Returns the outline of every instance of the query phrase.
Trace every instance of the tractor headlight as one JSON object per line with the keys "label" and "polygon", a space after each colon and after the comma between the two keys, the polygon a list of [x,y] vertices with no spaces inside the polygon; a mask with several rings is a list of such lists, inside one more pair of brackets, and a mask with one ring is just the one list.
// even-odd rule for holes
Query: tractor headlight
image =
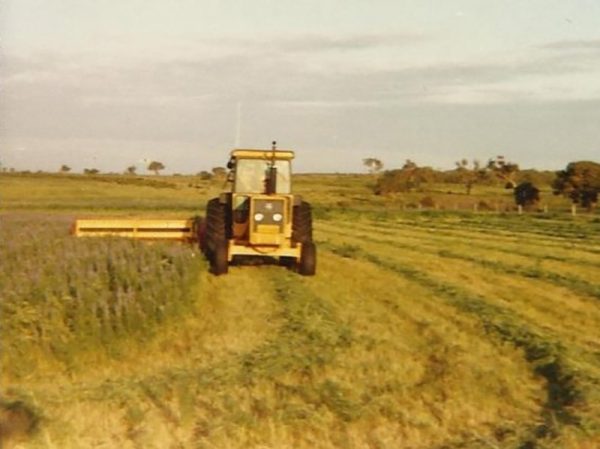
{"label": "tractor headlight", "polygon": [[283,218],[282,214],[278,213],[275,213],[273,216],[273,220],[276,222],[280,222]]}
{"label": "tractor headlight", "polygon": [[262,221],[264,219],[264,215],[261,213],[256,213],[254,216],[254,220],[258,222]]}

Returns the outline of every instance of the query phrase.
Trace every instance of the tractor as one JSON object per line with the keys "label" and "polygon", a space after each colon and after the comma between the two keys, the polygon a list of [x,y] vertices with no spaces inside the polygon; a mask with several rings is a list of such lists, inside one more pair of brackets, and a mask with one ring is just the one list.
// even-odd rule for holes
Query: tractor
{"label": "tractor", "polygon": [[280,264],[296,269],[301,275],[314,275],[316,271],[316,249],[312,236],[312,214],[310,204],[302,200],[301,196],[292,194],[291,185],[291,162],[294,157],[294,152],[289,150],[277,150],[275,141],[271,150],[235,149],[231,152],[227,166],[230,171],[227,179],[232,189],[207,202],[205,219],[199,237],[201,247],[209,262],[213,273],[219,275],[227,273],[229,264],[240,256],[266,257],[279,260]]}
{"label": "tractor", "polygon": [[227,273],[229,264],[236,258],[243,256],[252,256],[276,259],[283,265],[296,269],[301,275],[314,275],[316,270],[316,249],[312,237],[312,216],[310,204],[301,200],[301,196],[291,194],[291,163],[295,152],[288,150],[277,150],[274,142],[271,150],[236,149],[232,151],[228,166],[229,170],[228,179],[232,191],[223,193],[207,202],[205,220],[196,218],[172,219],[159,218],[151,219],[96,218],[76,220],[72,227],[72,233],[79,237],[91,237],[118,236],[128,238],[151,240],[166,239],[192,242],[197,241],[209,261],[212,273],[219,275]]}

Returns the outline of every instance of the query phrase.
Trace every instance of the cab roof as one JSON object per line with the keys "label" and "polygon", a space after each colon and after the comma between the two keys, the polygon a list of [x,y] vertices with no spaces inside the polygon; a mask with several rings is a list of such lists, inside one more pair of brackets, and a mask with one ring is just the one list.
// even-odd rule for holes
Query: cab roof
{"label": "cab roof", "polygon": [[290,150],[275,150],[273,153],[273,150],[255,149],[235,149],[231,151],[231,158],[240,159],[271,159],[275,153],[275,159],[280,160],[290,160],[294,158],[294,152]]}

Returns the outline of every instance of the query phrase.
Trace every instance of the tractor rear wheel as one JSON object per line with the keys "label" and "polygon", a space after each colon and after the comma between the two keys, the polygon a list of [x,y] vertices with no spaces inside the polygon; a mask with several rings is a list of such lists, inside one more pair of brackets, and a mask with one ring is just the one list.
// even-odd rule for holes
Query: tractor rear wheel
{"label": "tractor rear wheel", "polygon": [[293,211],[292,226],[292,239],[293,243],[299,243],[302,245],[300,258],[296,264],[299,273],[306,276],[314,275],[316,271],[316,248],[313,242],[312,216],[312,212],[310,204],[303,201],[299,205],[294,207]]}
{"label": "tractor rear wheel", "polygon": [[292,239],[294,242],[301,243],[312,242],[312,213],[310,204],[304,201],[293,208],[292,231]]}
{"label": "tractor rear wheel", "polygon": [[213,255],[211,263],[211,270],[213,274],[217,275],[226,274],[228,271],[228,245],[227,241],[223,241],[218,243]]}
{"label": "tractor rear wheel", "polygon": [[316,248],[315,244],[311,241],[302,244],[300,260],[298,266],[298,270],[301,275],[310,276],[315,275],[316,271]]}
{"label": "tractor rear wheel", "polygon": [[193,231],[197,240],[200,249],[202,253],[206,254],[206,222],[205,218],[199,217],[195,217],[193,224]]}
{"label": "tractor rear wheel", "polygon": [[205,254],[211,265],[211,271],[215,274],[223,274],[227,272],[228,258],[228,227],[227,206],[221,203],[218,197],[208,201],[206,211],[204,242],[203,246]]}

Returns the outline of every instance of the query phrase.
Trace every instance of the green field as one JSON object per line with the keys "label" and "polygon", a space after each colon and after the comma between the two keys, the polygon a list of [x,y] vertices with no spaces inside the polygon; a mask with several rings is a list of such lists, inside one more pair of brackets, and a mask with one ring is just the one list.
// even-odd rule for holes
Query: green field
{"label": "green field", "polygon": [[[297,190],[313,203],[319,260],[316,277],[303,277],[276,265],[237,265],[225,276],[210,276],[207,263],[194,245],[161,242],[149,243],[112,238],[78,240],[67,233],[75,216],[190,216],[202,213],[206,199],[222,190],[222,182],[198,181],[190,177],[152,178],[0,175],[0,241],[1,333],[0,448],[347,448],[522,449],[545,448],[588,449],[600,448],[600,217],[598,213],[569,216],[567,201],[543,192],[551,213],[504,213],[512,199],[504,190],[485,187],[466,197],[459,186],[442,186],[393,198],[375,197],[369,189],[372,177],[356,175],[304,175],[296,178]],[[433,197],[437,206],[429,210],[414,208],[425,195]],[[471,204],[489,204],[491,211],[474,213]]]}

